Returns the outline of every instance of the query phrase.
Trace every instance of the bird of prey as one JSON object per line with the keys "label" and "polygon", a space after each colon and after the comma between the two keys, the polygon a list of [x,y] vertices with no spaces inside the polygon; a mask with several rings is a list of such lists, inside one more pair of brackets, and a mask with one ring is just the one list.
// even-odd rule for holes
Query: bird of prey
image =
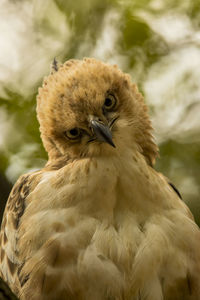
{"label": "bird of prey", "polygon": [[152,136],[152,128],[145,103],[135,84],[132,83],[129,75],[124,73],[115,65],[110,65],[92,58],[86,58],[82,60],[70,60],[59,66],[54,61],[54,69],[44,81],[37,98],[37,114],[40,125],[41,137],[49,158],[45,167],[41,170],[21,176],[15,185],[8,200],[3,219],[1,230],[0,268],[2,278],[7,282],[14,293],[23,300],[200,300],[200,230],[193,220],[193,216],[175,188],[165,177],[153,168],[158,153],[158,149]]}

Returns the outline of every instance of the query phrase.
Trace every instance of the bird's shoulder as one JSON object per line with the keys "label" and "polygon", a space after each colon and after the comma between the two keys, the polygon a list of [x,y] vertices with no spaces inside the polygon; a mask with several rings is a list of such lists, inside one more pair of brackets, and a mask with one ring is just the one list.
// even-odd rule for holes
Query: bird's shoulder
{"label": "bird's shoulder", "polygon": [[174,183],[172,183],[170,179],[162,174],[163,173],[157,172],[158,176],[163,179],[178,197],[182,200],[182,196],[180,192],[177,187],[176,187]]}
{"label": "bird's shoulder", "polygon": [[47,162],[43,169],[21,175],[16,182],[13,187],[8,198],[5,209],[2,221],[0,234],[1,236],[0,243],[2,246],[3,240],[7,240],[5,237],[2,241],[2,234],[6,235],[6,227],[9,225],[12,229],[17,230],[19,226],[21,218],[25,210],[26,206],[26,200],[28,196],[32,193],[37,185],[38,185],[45,174],[51,172],[61,169],[69,163],[70,159],[65,157],[66,158],[61,158],[53,161]]}
{"label": "bird's shoulder", "polygon": [[14,185],[11,191],[7,201],[1,226],[1,231],[4,231],[7,222],[10,216],[12,215],[12,222],[13,228],[17,229],[19,225],[20,218],[23,214],[25,207],[25,201],[27,197],[32,191],[38,183],[41,177],[42,171],[35,171],[37,172],[29,173],[20,176],[16,183]]}
{"label": "bird's shoulder", "polygon": [[26,200],[28,196],[34,189],[37,185],[40,179],[41,175],[41,171],[37,171],[35,172],[21,175],[13,187],[8,198],[5,209],[2,221],[0,235],[0,273],[2,278],[12,286],[12,283],[17,274],[19,267],[21,263],[18,257],[18,249],[17,245],[18,239],[17,234],[20,223],[21,217],[23,216],[26,206]]}

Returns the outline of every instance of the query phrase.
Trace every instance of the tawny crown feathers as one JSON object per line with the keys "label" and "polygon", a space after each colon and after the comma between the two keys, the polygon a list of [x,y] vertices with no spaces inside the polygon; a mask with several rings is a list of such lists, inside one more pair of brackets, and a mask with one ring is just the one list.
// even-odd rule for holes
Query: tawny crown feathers
{"label": "tawny crown feathers", "polygon": [[[92,58],[86,58],[82,60],[69,60],[57,68],[47,77],[44,80],[42,88],[39,88],[39,93],[37,99],[37,114],[40,125],[41,137],[45,148],[48,153],[50,160],[67,155],[70,157],[78,157],[92,155],[91,150],[95,143],[90,143],[93,132],[88,125],[92,118],[107,126],[116,120],[112,130],[113,140],[116,145],[116,148],[120,149],[120,142],[129,144],[142,153],[149,164],[153,165],[156,157],[158,153],[158,149],[152,138],[152,127],[148,116],[147,109],[142,96],[138,91],[136,85],[132,83],[129,75],[124,73],[115,65],[109,65]],[[113,109],[104,111],[105,99],[112,96],[116,99],[116,104]],[[71,139],[67,133],[74,129],[81,131],[79,138],[75,139]],[[102,143],[95,144],[100,149]],[[71,131],[73,134],[78,132]]]}

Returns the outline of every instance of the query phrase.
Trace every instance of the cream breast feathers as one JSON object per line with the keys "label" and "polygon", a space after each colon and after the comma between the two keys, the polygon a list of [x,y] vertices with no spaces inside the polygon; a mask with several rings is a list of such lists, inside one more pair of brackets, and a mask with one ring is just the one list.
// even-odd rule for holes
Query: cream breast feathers
{"label": "cream breast feathers", "polygon": [[7,203],[1,228],[1,275],[21,300],[44,300],[48,299],[79,300],[200,300],[200,232],[189,210],[172,184],[161,174],[155,171],[153,167],[158,153],[158,149],[152,137],[152,129],[145,103],[135,84],[131,82],[130,76],[121,72],[118,68],[90,58],[82,60],[69,60],[59,67],[54,63],[54,70],[44,81],[37,98],[37,111],[42,140],[49,157],[48,163],[42,170],[21,176],[13,188]]}

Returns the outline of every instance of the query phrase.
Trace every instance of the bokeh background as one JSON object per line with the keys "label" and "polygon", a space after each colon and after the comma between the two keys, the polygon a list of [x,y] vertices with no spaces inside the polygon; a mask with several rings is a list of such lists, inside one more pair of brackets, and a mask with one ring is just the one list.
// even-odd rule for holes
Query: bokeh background
{"label": "bokeh background", "polygon": [[42,82],[42,78],[49,73],[50,64],[55,56],[61,62],[71,58],[95,57],[110,63],[118,64],[122,70],[131,74],[133,81],[137,83],[149,107],[151,117],[155,131],[155,137],[160,149],[160,157],[157,161],[156,169],[167,175],[180,191],[185,202],[190,206],[198,224],[200,224],[200,95],[200,0],[73,0],[0,0],[0,7],[0,216],[9,192],[16,179],[23,173],[40,168],[45,164],[47,157],[40,140],[38,125],[35,112],[37,91]]}

